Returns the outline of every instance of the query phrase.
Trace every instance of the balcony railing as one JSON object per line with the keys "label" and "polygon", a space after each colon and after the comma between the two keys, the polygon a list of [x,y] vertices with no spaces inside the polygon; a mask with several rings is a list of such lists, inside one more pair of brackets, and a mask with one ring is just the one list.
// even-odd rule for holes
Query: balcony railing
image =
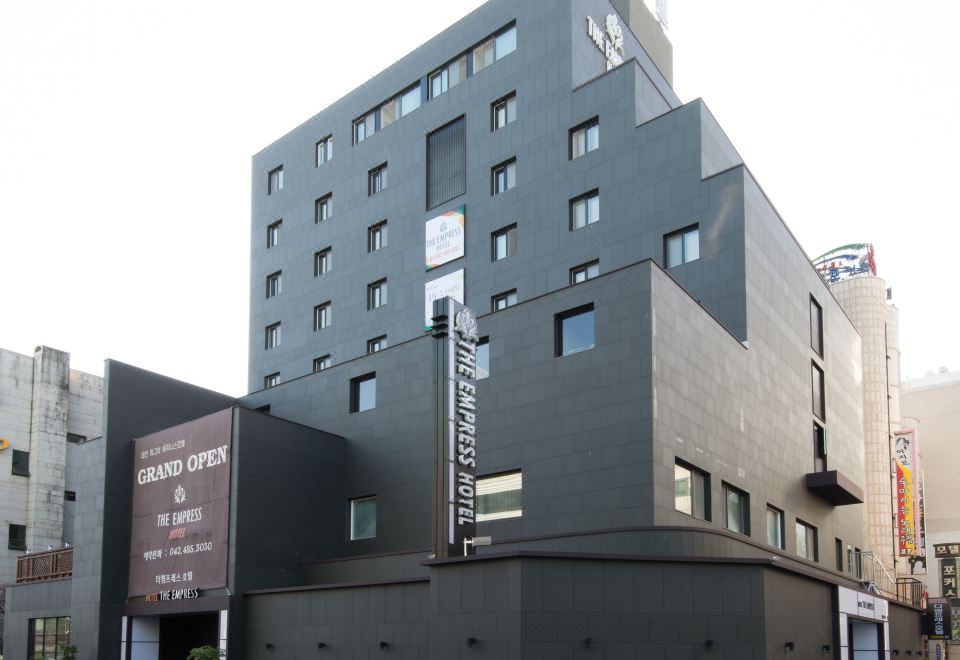
{"label": "balcony railing", "polygon": [[30,582],[64,578],[72,576],[73,560],[73,548],[66,548],[29,554],[18,557],[17,562],[17,583]]}
{"label": "balcony railing", "polygon": [[893,570],[885,565],[874,552],[864,551],[858,553],[852,551],[849,563],[851,570],[867,590],[892,599],[920,608],[925,607],[924,591],[922,583],[914,578],[902,576],[896,576]]}

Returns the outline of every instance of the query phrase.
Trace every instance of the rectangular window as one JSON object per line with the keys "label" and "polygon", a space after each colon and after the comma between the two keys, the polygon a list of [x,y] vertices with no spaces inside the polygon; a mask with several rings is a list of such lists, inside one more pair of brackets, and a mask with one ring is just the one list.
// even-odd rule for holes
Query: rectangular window
{"label": "rectangular window", "polygon": [[9,524],[8,529],[8,549],[19,550],[26,550],[26,526],[17,524]]}
{"label": "rectangular window", "polygon": [[402,92],[399,98],[400,108],[400,117],[405,116],[414,110],[420,107],[422,96],[419,82]]}
{"label": "rectangular window", "polygon": [[494,49],[495,39],[491,38],[474,48],[473,53],[473,73],[476,74],[494,62]]}
{"label": "rectangular window", "polygon": [[853,567],[852,569],[855,575],[858,579],[862,579],[863,575],[863,556],[860,548],[855,547],[853,550]]}
{"label": "rectangular window", "polygon": [[76,502],[76,491],[66,490],[64,492],[64,501]]}
{"label": "rectangular window", "polygon": [[490,352],[489,337],[482,337],[477,341],[476,358],[476,380],[489,378],[490,373]]}
{"label": "rectangular window", "polygon": [[280,382],[280,372],[275,372],[264,377],[264,388],[266,389],[271,388],[277,386]]}
{"label": "rectangular window", "polygon": [[265,350],[279,346],[281,341],[281,323],[276,323],[265,327]]}
{"label": "rectangular window", "polygon": [[598,118],[594,118],[570,130],[570,143],[569,158],[574,159],[584,155],[589,152],[597,149],[599,145],[599,123]]}
{"label": "rectangular window", "polygon": [[710,521],[709,483],[709,475],[693,466],[677,460],[675,464],[675,509],[681,512],[699,519]]}
{"label": "rectangular window", "polygon": [[517,225],[514,224],[496,231],[492,235],[492,260],[497,261],[513,255],[516,251],[517,231]]}
{"label": "rectangular window", "polygon": [[512,159],[491,168],[491,187],[493,195],[499,195],[516,186],[516,160]]}
{"label": "rectangular window", "polygon": [[728,484],[723,483],[724,501],[724,524],[726,528],[731,531],[749,536],[749,498],[748,494]]}
{"label": "rectangular window", "polygon": [[785,549],[784,526],[784,515],[783,511],[768,504],[766,513],[767,535],[766,540],[768,545],[781,549]]}
{"label": "rectangular window", "polygon": [[332,215],[332,193],[329,193],[316,200],[315,205],[315,223],[320,223],[327,220]]}
{"label": "rectangular window", "polygon": [[87,437],[85,436],[73,433],[67,433],[66,439],[68,443],[78,444],[82,444],[87,441]]}
{"label": "rectangular window", "polygon": [[461,117],[432,132],[427,136],[427,209],[432,209],[466,193],[466,157],[465,118]]}
{"label": "rectangular window", "polygon": [[316,306],[314,307],[314,320],[313,327],[314,331],[326,328],[331,325],[331,304],[329,301]]}
{"label": "rectangular window", "polygon": [[492,311],[498,311],[517,304],[517,294],[515,289],[514,289],[492,297]]}
{"label": "rectangular window", "polygon": [[467,55],[462,55],[445,66],[430,76],[430,98],[436,97],[459,84],[465,80],[467,76]]}
{"label": "rectangular window", "polygon": [[844,548],[843,543],[841,539],[835,539],[835,569],[840,572],[843,572],[844,568],[844,558],[843,560]]}
{"label": "rectangular window", "polygon": [[332,265],[332,257],[331,248],[328,247],[314,253],[314,276],[316,277],[329,273]]}
{"label": "rectangular window", "polygon": [[278,245],[280,241],[281,228],[282,224],[282,220],[278,220],[267,227],[267,248],[269,249]]}
{"label": "rectangular window", "polygon": [[332,160],[333,154],[333,139],[332,135],[329,135],[316,143],[316,167]]}
{"label": "rectangular window", "polygon": [[368,228],[368,235],[367,248],[368,252],[373,252],[381,249],[387,245],[387,221],[384,220]]}
{"label": "rectangular window", "polygon": [[70,631],[71,625],[69,615],[60,617],[53,617],[30,619],[28,629],[28,660],[61,660],[64,656],[64,647],[70,646]]}
{"label": "rectangular window", "polygon": [[378,352],[382,350],[386,347],[386,342],[387,338],[386,334],[378,337],[368,340],[367,345],[367,353],[372,354]]}
{"label": "rectangular window", "polygon": [[570,222],[571,230],[575,230],[597,222],[599,219],[599,191],[592,191],[570,201]]}
{"label": "rectangular window", "polygon": [[374,409],[376,405],[376,373],[374,372],[362,376],[351,379],[350,404],[350,413],[356,413]]}
{"label": "rectangular window", "polygon": [[368,285],[367,296],[367,306],[368,310],[379,308],[387,303],[387,280],[384,278]]}
{"label": "rectangular window", "polygon": [[697,224],[666,236],[664,240],[665,248],[665,259],[666,267],[670,268],[699,259],[699,229]]}
{"label": "rectangular window", "polygon": [[515,121],[516,117],[516,96],[515,91],[495,101],[491,105],[491,122],[492,130],[497,130]]}
{"label": "rectangular window", "polygon": [[376,131],[376,116],[377,112],[375,110],[355,120],[353,126],[353,132],[354,144],[358,144],[373,135]]}
{"label": "rectangular window", "polygon": [[813,561],[818,561],[817,534],[817,528],[802,521],[797,519],[796,524],[797,554],[806,559]]}
{"label": "rectangular window", "polygon": [[822,308],[811,295],[810,302],[810,314],[811,348],[821,357],[823,357],[823,323]]}
{"label": "rectangular window", "polygon": [[814,460],[814,472],[823,472],[827,471],[827,452],[826,435],[824,427],[813,421],[813,438]]}
{"label": "rectangular window", "polygon": [[368,195],[371,196],[380,192],[387,187],[387,164],[384,163],[368,171]]}
{"label": "rectangular window", "polygon": [[516,47],[516,26],[511,26],[497,34],[495,38],[495,59],[498,60],[507,55],[515,51]]}
{"label": "rectangular window", "polygon": [[12,466],[11,475],[30,477],[29,465],[30,451],[14,450],[12,452]]}
{"label": "rectangular window", "polygon": [[400,117],[400,102],[399,97],[394,97],[383,103],[379,108],[380,120],[380,130],[387,127]]}
{"label": "rectangular window", "polygon": [[476,521],[480,522],[497,520],[522,516],[522,471],[517,470],[500,474],[480,476],[476,481],[477,511]]}
{"label": "rectangular window", "polygon": [[268,195],[275,193],[283,188],[283,167],[281,166],[272,170],[268,174]]}
{"label": "rectangular window", "polygon": [[278,271],[267,276],[266,281],[266,298],[271,298],[280,294],[281,292],[281,283],[282,271]]}
{"label": "rectangular window", "polygon": [[575,267],[570,270],[570,285],[577,284],[596,277],[599,275],[599,261],[594,261]]}
{"label": "rectangular window", "polygon": [[375,495],[361,498],[350,500],[350,540],[358,540],[376,538],[376,530],[377,508]]}
{"label": "rectangular window", "polygon": [[594,348],[595,342],[595,328],[593,303],[555,315],[555,355],[559,357],[577,353]]}
{"label": "rectangular window", "polygon": [[813,413],[821,420],[825,420],[824,374],[822,370],[814,363],[811,363],[812,396],[813,408]]}
{"label": "rectangular window", "polygon": [[316,373],[320,371],[327,369],[330,365],[331,359],[330,354],[314,358],[313,363],[313,372]]}

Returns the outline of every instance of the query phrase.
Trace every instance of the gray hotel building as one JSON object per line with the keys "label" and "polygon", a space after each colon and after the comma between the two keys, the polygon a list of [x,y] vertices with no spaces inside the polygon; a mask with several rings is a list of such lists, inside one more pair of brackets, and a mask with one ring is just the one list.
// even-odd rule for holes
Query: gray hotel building
{"label": "gray hotel building", "polygon": [[[861,571],[865,548],[863,405],[860,336],[702,99],[682,103],[671,87],[671,46],[641,0],[492,0],[252,157],[249,395],[234,399],[114,361],[105,364],[103,438],[86,443],[70,477],[77,486],[72,575],[45,580],[41,569],[7,589],[5,658],[45,658],[69,641],[81,660],[183,658],[189,648],[211,643],[235,659],[352,658],[585,658],[866,659],[921,655],[921,611],[917,598],[878,593]],[[473,311],[452,313],[446,295]]]}

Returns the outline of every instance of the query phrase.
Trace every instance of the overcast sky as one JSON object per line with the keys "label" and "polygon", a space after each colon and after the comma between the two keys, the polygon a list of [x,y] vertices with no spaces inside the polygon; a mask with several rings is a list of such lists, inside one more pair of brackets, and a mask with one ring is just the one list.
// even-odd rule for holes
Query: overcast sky
{"label": "overcast sky", "polygon": [[[246,392],[250,175],[250,156],[475,8],[480,0],[375,1],[377,12],[361,12],[347,2],[235,1],[40,0],[0,3],[0,272],[6,293],[1,307],[0,346],[28,354],[40,343],[71,352],[72,367],[99,374],[109,357],[234,395]],[[682,100],[704,99],[810,257],[849,242],[874,242],[879,274],[887,279],[900,310],[904,376],[916,377],[944,365],[960,370],[958,286],[953,251],[960,237],[955,199],[960,149],[958,3],[944,1],[876,1],[670,0],[670,36],[675,48],[675,88]]]}

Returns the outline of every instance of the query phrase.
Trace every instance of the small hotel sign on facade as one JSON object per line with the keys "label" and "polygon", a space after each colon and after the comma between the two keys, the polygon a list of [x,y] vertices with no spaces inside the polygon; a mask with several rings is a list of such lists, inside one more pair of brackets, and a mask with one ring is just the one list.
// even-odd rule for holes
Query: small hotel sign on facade
{"label": "small hotel sign on facade", "polygon": [[615,14],[610,14],[606,18],[604,31],[591,17],[587,16],[587,34],[605,57],[608,71],[623,63],[624,47],[624,36],[623,31]]}

